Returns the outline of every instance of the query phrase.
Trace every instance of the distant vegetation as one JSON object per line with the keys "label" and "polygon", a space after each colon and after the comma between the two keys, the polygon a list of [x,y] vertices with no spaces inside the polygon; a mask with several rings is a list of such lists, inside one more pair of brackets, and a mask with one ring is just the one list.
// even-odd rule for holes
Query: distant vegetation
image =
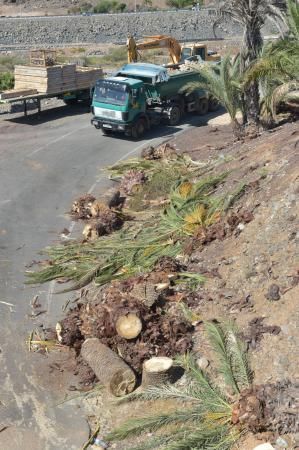
{"label": "distant vegetation", "polygon": [[124,12],[127,8],[126,3],[120,2],[116,0],[100,0],[96,6],[88,2],[85,2],[80,5],[69,8],[68,12],[72,14],[97,13],[95,14],[104,13],[111,13]]}
{"label": "distant vegetation", "polygon": [[[120,0],[99,0],[95,6],[95,2],[91,3],[90,1],[84,1],[75,6],[71,6],[68,10],[68,14],[86,14],[91,13],[100,14],[111,13],[132,12],[134,8],[132,10],[132,3],[130,8],[127,0],[123,2]],[[139,11],[154,11],[165,8],[165,5],[172,7],[178,8],[182,8],[190,5],[195,2],[188,0],[169,0],[169,2],[160,2],[157,7],[157,2],[153,2],[153,0],[137,0],[136,5],[136,9]],[[199,2],[202,3],[202,0]]]}
{"label": "distant vegetation", "polygon": [[28,59],[29,58],[10,55],[3,55],[5,56],[0,56],[0,73],[3,72],[13,72],[14,70],[14,66],[16,65],[20,65],[28,63]]}
{"label": "distant vegetation", "polygon": [[1,91],[14,88],[14,66],[17,65],[24,64],[28,61],[25,57],[21,58],[21,57],[9,55],[4,55],[6,56],[0,56],[0,91]]}
{"label": "distant vegetation", "polygon": [[14,86],[14,75],[10,72],[0,72],[0,92],[5,90],[12,89]]}
{"label": "distant vegetation", "polygon": [[200,2],[195,2],[191,0],[167,0],[166,3],[168,6],[180,9],[188,7],[196,3],[202,4],[203,2],[203,0],[198,1]]}
{"label": "distant vegetation", "polygon": [[98,4],[98,5],[93,8],[93,12],[96,13],[104,13],[123,12],[127,7],[128,6],[124,3],[120,3],[116,0],[101,0]]}

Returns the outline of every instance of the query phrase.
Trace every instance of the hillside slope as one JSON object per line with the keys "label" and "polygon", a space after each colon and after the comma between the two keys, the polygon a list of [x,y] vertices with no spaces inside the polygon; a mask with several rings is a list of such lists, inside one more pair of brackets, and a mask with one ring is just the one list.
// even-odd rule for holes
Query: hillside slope
{"label": "hillside slope", "polygon": [[[14,16],[23,15],[55,15],[66,14],[71,11],[74,11],[84,5],[88,4],[95,6],[100,2],[97,0],[90,0],[86,1],[82,0],[17,0],[0,0],[0,15]],[[126,3],[128,11],[134,11],[135,7],[135,0],[123,0],[119,3]],[[152,3],[153,7],[160,8],[166,8],[166,0],[153,0]],[[137,0],[136,3],[137,8],[139,7],[144,8],[144,0]]]}

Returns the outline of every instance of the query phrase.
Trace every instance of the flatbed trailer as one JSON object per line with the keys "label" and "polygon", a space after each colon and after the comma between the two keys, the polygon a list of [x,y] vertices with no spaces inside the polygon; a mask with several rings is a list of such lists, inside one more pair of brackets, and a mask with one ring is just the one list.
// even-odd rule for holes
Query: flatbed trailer
{"label": "flatbed trailer", "polygon": [[79,101],[88,102],[88,104],[91,102],[93,87],[84,89],[72,91],[62,93],[60,92],[48,94],[46,93],[38,93],[26,96],[14,97],[6,99],[0,100],[0,104],[11,104],[16,103],[23,102],[24,108],[24,115],[27,116],[28,114],[27,101],[36,100],[38,113],[39,115],[41,112],[41,100],[49,98],[56,98],[61,99],[67,104],[75,104]]}

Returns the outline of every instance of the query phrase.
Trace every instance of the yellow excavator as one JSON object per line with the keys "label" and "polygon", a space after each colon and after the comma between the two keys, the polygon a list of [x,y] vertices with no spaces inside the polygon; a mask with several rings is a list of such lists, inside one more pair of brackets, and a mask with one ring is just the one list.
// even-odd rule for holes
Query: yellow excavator
{"label": "yellow excavator", "polygon": [[144,50],[160,48],[167,48],[170,56],[171,64],[176,64],[183,63],[187,60],[192,61],[197,61],[199,60],[216,62],[220,61],[221,57],[217,52],[209,51],[205,44],[197,43],[189,43],[182,46],[180,44],[175,38],[164,35],[158,35],[145,37],[144,41],[137,43],[132,35],[128,35],[127,43],[128,63],[137,62],[140,57],[139,50]]}

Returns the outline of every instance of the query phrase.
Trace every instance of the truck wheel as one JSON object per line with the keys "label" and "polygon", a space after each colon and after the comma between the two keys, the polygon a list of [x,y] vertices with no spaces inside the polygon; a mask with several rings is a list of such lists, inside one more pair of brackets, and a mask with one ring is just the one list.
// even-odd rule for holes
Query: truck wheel
{"label": "truck wheel", "polygon": [[170,125],[174,126],[178,124],[180,122],[181,118],[181,111],[179,107],[180,106],[173,105],[175,106],[170,107],[168,111],[168,121]]}
{"label": "truck wheel", "polygon": [[213,97],[212,96],[209,100],[209,111],[213,112],[218,110],[220,105],[217,99]]}
{"label": "truck wheel", "polygon": [[112,130],[102,128],[102,134],[105,136],[111,136],[113,132],[112,131]]}
{"label": "truck wheel", "polygon": [[207,113],[209,109],[209,102],[207,98],[203,98],[198,101],[197,112],[199,115],[203,115],[207,114]]}
{"label": "truck wheel", "polygon": [[146,126],[144,119],[139,119],[136,123],[132,128],[132,136],[134,139],[138,139],[142,137],[143,136],[145,132]]}

